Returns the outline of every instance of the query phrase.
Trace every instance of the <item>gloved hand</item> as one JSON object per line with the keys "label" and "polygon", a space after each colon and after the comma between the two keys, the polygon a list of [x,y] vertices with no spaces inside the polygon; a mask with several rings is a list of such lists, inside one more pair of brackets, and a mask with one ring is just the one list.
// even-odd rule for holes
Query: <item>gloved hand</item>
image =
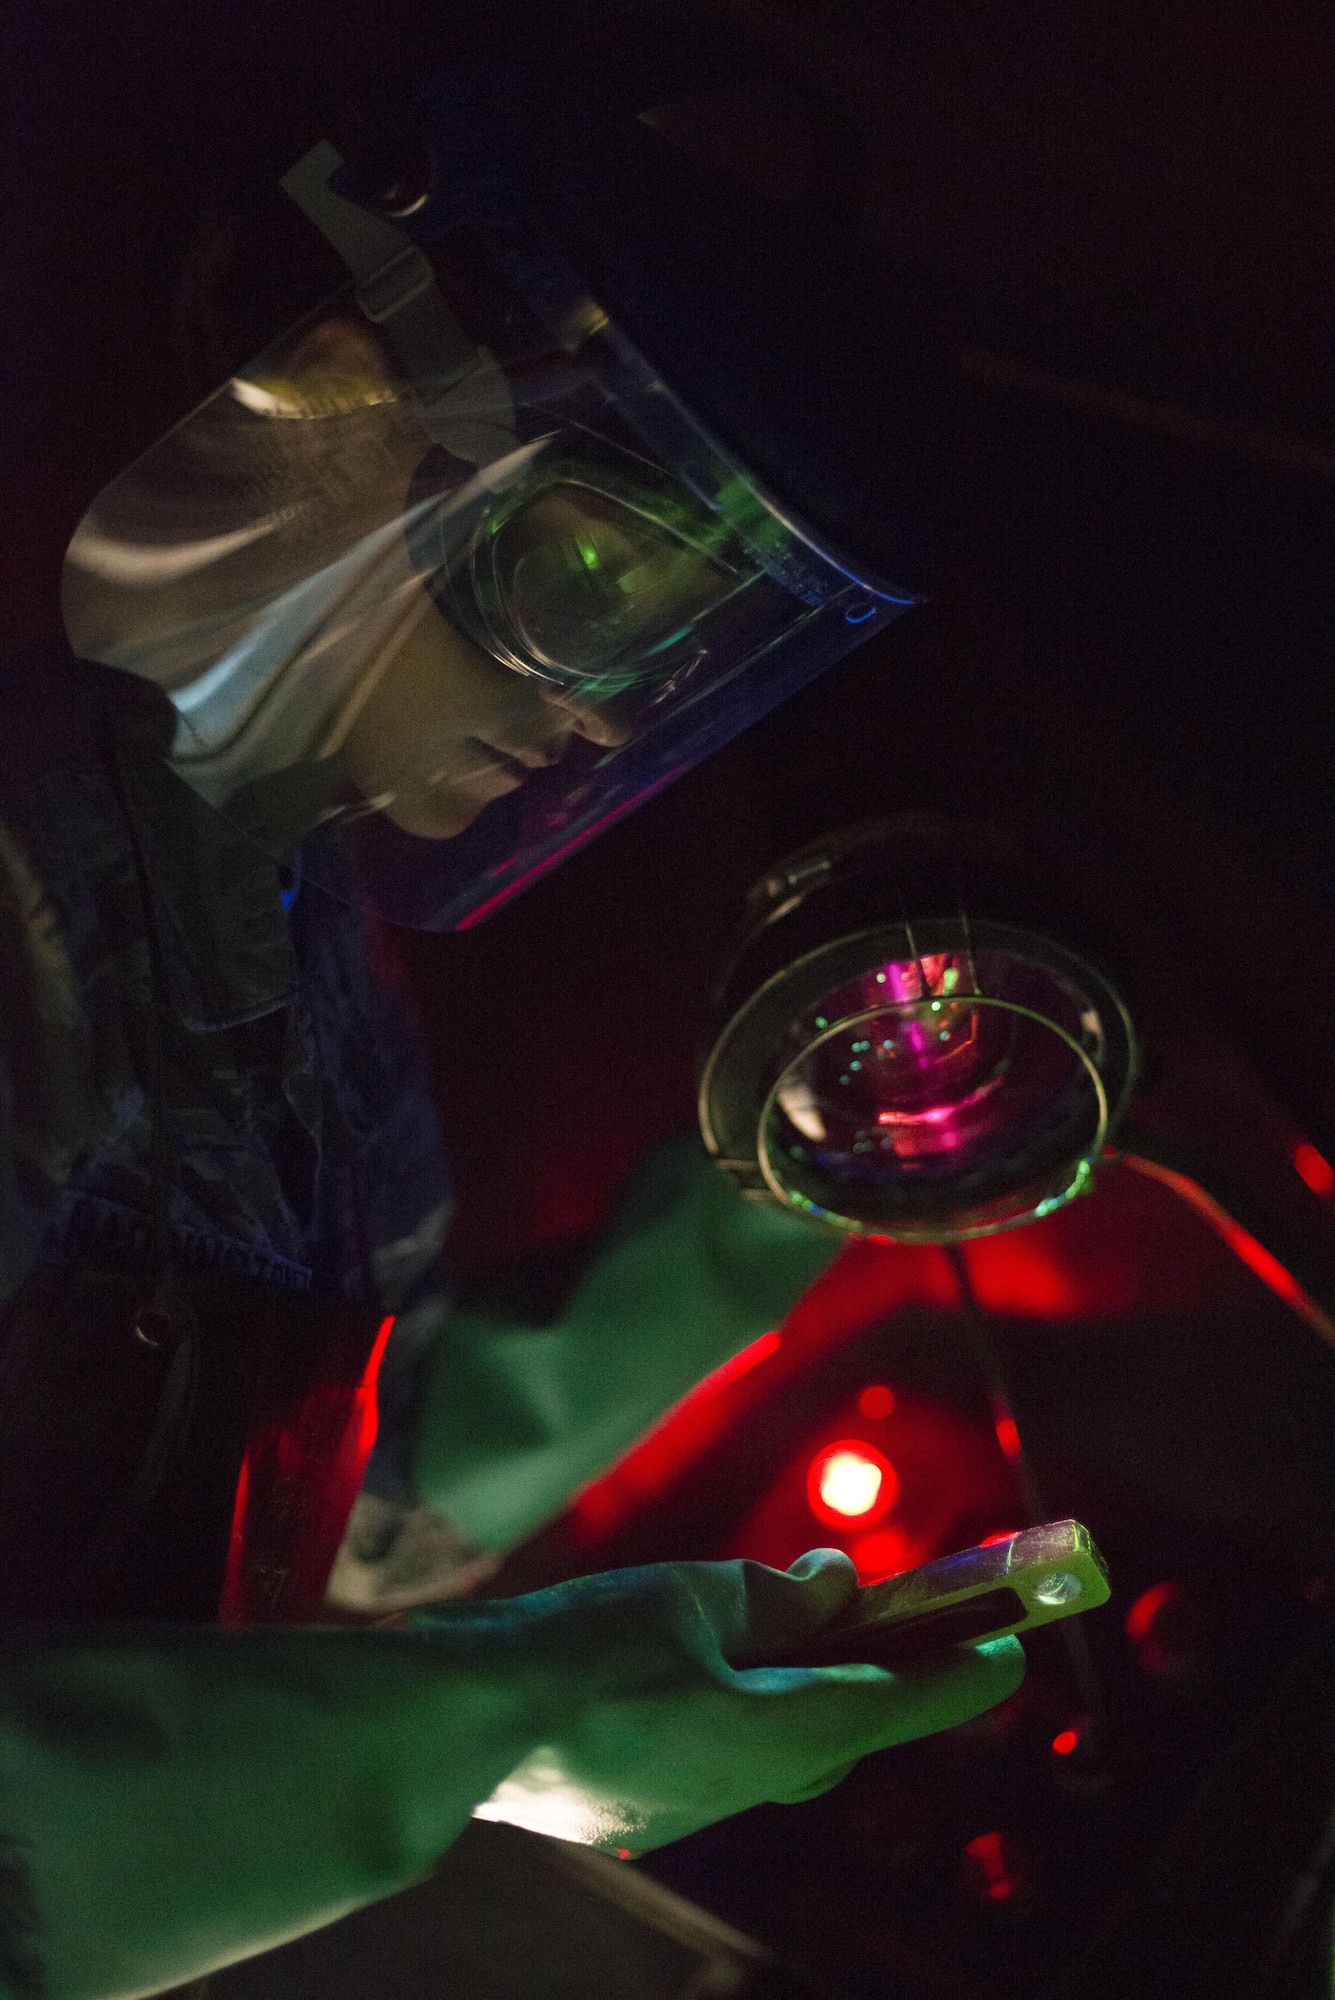
{"label": "gloved hand", "polygon": [[846,1666],[814,1670],[730,1666],[804,1642],[853,1592],[852,1565],[826,1550],[782,1574],[753,1563],[680,1563],[596,1576],[523,1597],[415,1614],[401,1630],[15,1629],[0,1652],[0,1839],[8,1917],[0,1929],[0,1991],[44,1990],[55,2000],[154,1991],[301,1932],[418,1879],[449,1845],[475,1808],[611,1846],[650,1848],[761,1801],[812,1796],[868,1751],[963,1721],[1009,1694],[1023,1673],[1016,1641],[953,1652],[937,1666],[903,1674]]}
{"label": "gloved hand", "polygon": [[480,1309],[451,1311],[441,1328],[420,1411],[414,1470],[422,1497],[445,1516],[462,1541],[485,1553],[504,1553],[557,1513],[579,1487],[606,1467],[708,1373],[780,1322],[844,1247],[841,1237],[768,1204],[747,1201],[724,1179],[696,1136],[660,1149],[642,1165],[602,1238],[597,1255],[554,1322],[538,1327]]}
{"label": "gloved hand", "polygon": [[[813,1669],[743,1664],[794,1649],[824,1626],[857,1590],[855,1567],[841,1552],[826,1549],[808,1553],[786,1574],[751,1561],[668,1564],[586,1578],[524,1600],[532,1613],[548,1610],[531,1635],[572,1697],[569,1710],[476,1814],[608,1849],[646,1851],[763,1801],[790,1802],[815,1796],[837,1782],[864,1754],[966,1721],[1011,1694],[1024,1674],[1024,1654],[1014,1638],[950,1650],[939,1663],[893,1674],[865,1664]],[[420,1630],[432,1629],[430,1613],[410,1621]]]}

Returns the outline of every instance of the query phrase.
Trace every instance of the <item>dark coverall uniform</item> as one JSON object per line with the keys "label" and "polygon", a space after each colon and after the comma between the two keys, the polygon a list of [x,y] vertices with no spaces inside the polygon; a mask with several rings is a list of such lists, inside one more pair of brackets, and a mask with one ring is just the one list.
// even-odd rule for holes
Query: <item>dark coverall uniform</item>
{"label": "dark coverall uniform", "polygon": [[[5,727],[11,769],[4,797],[4,1015],[0,1037],[0,1296],[4,1330],[2,1603],[9,1616],[127,1615],[211,1619],[217,1608],[232,1497],[245,1440],[243,1377],[254,1377],[259,1321],[344,1330],[338,1354],[307,1342],[309,1371],[356,1371],[383,1316],[396,1312],[395,1363],[440,1304],[439,1256],[448,1212],[448,1189],[428,1090],[404,1007],[372,967],[369,938],[355,913],[322,893],[300,894],[285,912],[278,866],[189,792],[157,756],[166,702],[126,676],[71,661],[62,678],[47,674],[41,715]],[[159,1283],[189,1291],[193,1382],[172,1384],[181,1329],[149,1320],[153,1348],[134,1332]],[[393,1439],[385,1435],[371,1482],[394,1491]]]}
{"label": "dark coverall uniform", "polygon": [[[774,1208],[743,1204],[695,1147],[662,1162],[552,1326],[536,1332],[441,1308],[439,1256],[448,1203],[436,1134],[403,1007],[377,978],[359,922],[335,901],[303,891],[285,914],[280,870],[164,768],[161,698],[115,673],[64,659],[12,671],[0,691],[0,1928],[2,2000],[81,2000],[154,1991],[307,1930],[422,1876],[476,1810],[606,1845],[651,1848],[762,1800],[811,1796],[870,1750],[961,1721],[1012,1691],[1023,1664],[1015,1641],[969,1650],[924,1674],[734,1666],[798,1644],[847,1601],[856,1581],[846,1557],[810,1555],[786,1575],[749,1563],[677,1563],[580,1580],[523,1598],[411,1610],[397,1629],[309,1629],[361,1475],[367,1373],[386,1314],[398,1312],[368,1485],[390,1520],[422,1502],[457,1529],[459,1566],[510,1547],[702,1375],[780,1319],[837,1247]],[[420,1413],[403,1387],[424,1376]]]}

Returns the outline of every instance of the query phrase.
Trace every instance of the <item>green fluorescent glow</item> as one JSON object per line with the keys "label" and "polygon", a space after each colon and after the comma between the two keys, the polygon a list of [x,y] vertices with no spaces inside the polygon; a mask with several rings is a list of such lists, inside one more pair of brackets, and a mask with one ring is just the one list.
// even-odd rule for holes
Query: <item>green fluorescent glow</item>
{"label": "green fluorescent glow", "polygon": [[1034,1219],[1040,1219],[1066,1205],[1069,1201],[1085,1192],[1092,1186],[1094,1177],[1094,1162],[1088,1157],[1079,1163],[1072,1181],[1064,1191],[1039,1203],[1033,1211]]}
{"label": "green fluorescent glow", "polygon": [[585,567],[591,571],[597,570],[600,566],[600,557],[596,545],[588,534],[577,534],[576,544]]}

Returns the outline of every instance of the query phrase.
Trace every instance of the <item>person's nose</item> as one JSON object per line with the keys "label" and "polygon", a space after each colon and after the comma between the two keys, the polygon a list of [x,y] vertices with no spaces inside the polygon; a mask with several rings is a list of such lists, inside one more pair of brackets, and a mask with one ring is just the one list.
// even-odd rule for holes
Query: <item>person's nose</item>
{"label": "person's nose", "polygon": [[617,719],[612,708],[601,707],[564,692],[544,688],[540,694],[545,707],[562,717],[562,746],[572,734],[577,734],[602,747],[617,748],[629,741],[633,731],[626,721]]}
{"label": "person's nose", "polygon": [[561,761],[578,726],[576,718],[559,705],[549,702],[545,691],[530,682],[524,683],[517,698],[508,703],[503,723],[484,735],[484,739],[532,771],[552,766]]}

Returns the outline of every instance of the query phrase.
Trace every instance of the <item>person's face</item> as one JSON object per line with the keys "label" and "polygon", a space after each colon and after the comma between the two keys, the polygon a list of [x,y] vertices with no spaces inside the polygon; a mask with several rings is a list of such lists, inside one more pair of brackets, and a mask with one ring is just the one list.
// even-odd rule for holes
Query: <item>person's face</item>
{"label": "person's face", "polygon": [[392,659],[359,709],[341,748],[345,768],[361,794],[403,830],[422,839],[444,840],[462,833],[492,800],[520,787],[531,771],[557,764],[576,735],[609,748],[626,740],[627,732],[606,712],[569,698],[551,686],[506,668],[449,624],[424,592],[412,605]]}

